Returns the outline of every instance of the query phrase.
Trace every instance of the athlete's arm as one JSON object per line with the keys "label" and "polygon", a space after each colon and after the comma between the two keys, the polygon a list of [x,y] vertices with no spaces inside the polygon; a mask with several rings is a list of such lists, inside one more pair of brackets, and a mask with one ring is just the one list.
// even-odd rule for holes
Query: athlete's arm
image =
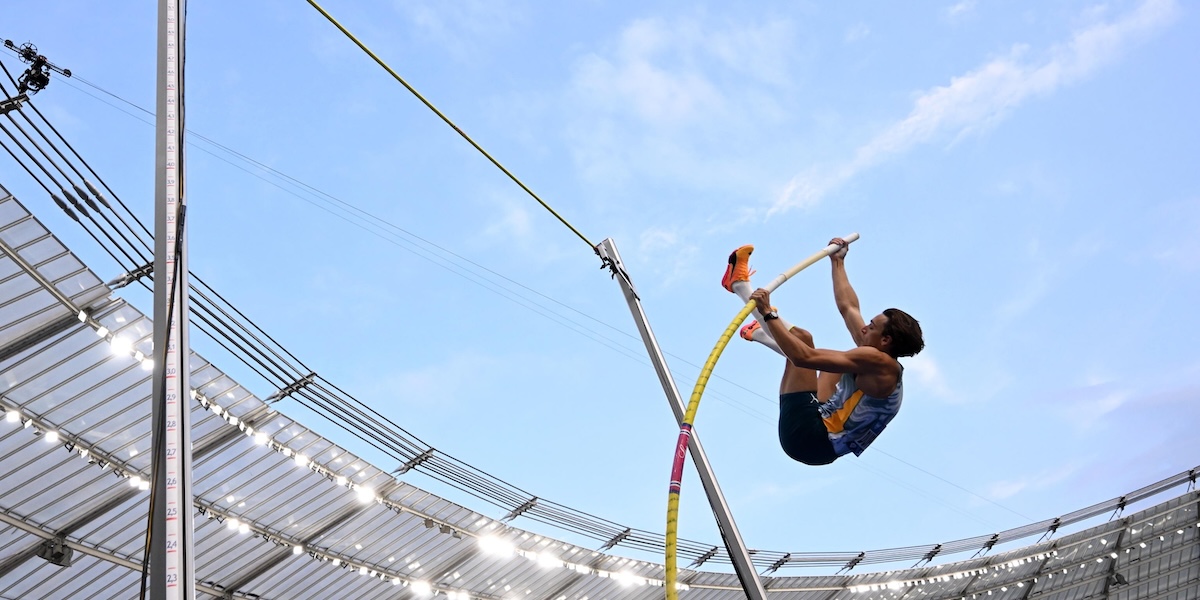
{"label": "athlete's arm", "polygon": [[[786,357],[795,365],[824,372],[849,373],[876,375],[885,373],[894,368],[895,361],[876,348],[863,346],[847,351],[840,351],[815,348],[801,341],[791,334],[779,319],[770,319],[760,323],[767,328]],[[769,291],[761,288],[751,294],[751,298],[760,306],[770,306]]]}
{"label": "athlete's arm", "polygon": [[848,279],[845,267],[845,257],[849,246],[840,238],[834,238],[831,243],[843,244],[843,249],[830,255],[832,271],[834,297],[839,312],[856,345],[861,345],[863,340],[862,328],[865,324],[861,311],[858,297]]}

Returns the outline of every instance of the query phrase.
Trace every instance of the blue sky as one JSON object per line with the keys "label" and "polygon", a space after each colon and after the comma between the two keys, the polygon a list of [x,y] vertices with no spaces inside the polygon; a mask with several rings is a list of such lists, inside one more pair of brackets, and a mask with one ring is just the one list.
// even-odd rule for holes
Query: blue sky
{"label": "blue sky", "polygon": [[[1166,0],[866,3],[637,2],[328,2],[322,5],[592,241],[616,240],[684,394],[740,303],[718,286],[728,252],[740,244],[756,243],[755,266],[763,283],[841,234],[860,232],[846,264],[866,313],[899,306],[921,320],[928,346],[907,364],[905,409],[866,454],[817,469],[792,462],[778,449],[773,426],[781,360],[763,348],[734,339],[719,363],[695,423],[749,547],[793,552],[860,550],[933,543],[979,535],[1070,512],[1197,466],[1200,362],[1190,323],[1200,292],[1200,66],[1200,17],[1194,5]],[[187,162],[191,269],[318,372],[437,448],[537,495],[639,529],[662,530],[675,425],[622,298],[590,250],[303,2],[193,2],[188,14],[187,128],[329,195],[316,194],[193,136]],[[156,14],[144,6],[51,1],[7,7],[0,37],[33,44],[77,79],[57,79],[34,100],[109,184],[149,222],[153,198],[154,133],[146,114],[86,83],[153,109]],[[812,331],[820,347],[849,348],[833,303],[827,264],[819,262],[773,295],[782,316]],[[115,265],[57,211],[22,170],[5,158],[0,179],[104,278],[116,276]],[[719,540],[697,479],[684,482],[681,536],[715,543]],[[275,390],[196,334],[195,348],[263,398]],[[341,432],[285,400],[279,408],[368,457]],[[493,508],[416,475],[410,481],[496,518]],[[404,231],[364,224],[360,210]],[[126,288],[126,296],[149,312],[147,299]]]}

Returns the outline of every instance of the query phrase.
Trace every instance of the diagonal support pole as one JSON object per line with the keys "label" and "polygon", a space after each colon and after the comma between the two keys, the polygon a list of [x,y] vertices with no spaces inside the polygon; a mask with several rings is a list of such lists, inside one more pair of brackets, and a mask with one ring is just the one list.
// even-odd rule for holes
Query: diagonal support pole
{"label": "diagonal support pole", "polygon": [[[766,592],[751,561],[749,553],[740,535],[699,439],[697,432],[693,430],[689,442],[689,449],[738,577],[749,600],[765,600]],[[666,365],[664,356],[650,327],[639,297],[625,269],[613,240],[607,237],[596,248],[597,252],[610,268],[621,287],[677,422],[682,425],[686,410],[685,404]]]}

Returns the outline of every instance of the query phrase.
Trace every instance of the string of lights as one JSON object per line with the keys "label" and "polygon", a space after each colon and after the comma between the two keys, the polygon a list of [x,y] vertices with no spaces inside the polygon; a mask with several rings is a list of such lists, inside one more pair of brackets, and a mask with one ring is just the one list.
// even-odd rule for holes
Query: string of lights
{"label": "string of lights", "polygon": [[[589,576],[614,579],[624,585],[661,586],[665,583],[660,579],[641,577],[630,572],[601,569],[562,557],[580,554],[591,559],[600,554],[584,548],[563,546],[561,554],[521,548],[512,538],[531,539],[531,535],[508,527],[499,522],[482,516],[469,531],[378,494],[371,488],[353,483],[326,467],[312,462],[306,456],[270,439],[267,434],[248,425],[199,392],[192,390],[191,397],[231,427],[236,427],[257,445],[277,452],[292,461],[297,468],[318,474],[334,485],[354,491],[357,501],[363,504],[375,504],[397,513],[407,513],[422,520],[425,527],[456,538],[474,539],[483,553],[495,557],[521,557],[543,568],[561,568]],[[232,532],[259,537],[277,547],[288,547],[294,556],[303,556],[334,567],[356,571],[361,575],[387,581],[396,586],[410,587],[420,596],[445,595],[450,600],[494,597],[485,593],[473,593],[402,573],[399,569],[382,564],[355,559],[325,547],[321,547],[257,523],[216,504],[196,498],[193,503],[198,515],[223,525]],[[65,434],[38,418],[24,415],[19,408],[0,402],[4,422],[18,425],[51,444],[60,444],[69,452],[127,482],[130,487],[144,492],[150,489],[149,475],[130,467],[119,458],[106,453],[76,437]],[[114,353],[126,354],[124,343]],[[412,562],[405,567],[415,568]],[[680,589],[690,589],[684,584]]]}
{"label": "string of lights", "polygon": [[[773,586],[775,592],[848,591],[867,600],[887,600],[901,597],[907,588],[923,592],[923,586],[960,582],[960,591],[948,597],[958,596],[960,600],[978,600],[1016,588],[1034,587],[1044,577],[1047,581],[1114,560],[1148,546],[1147,538],[1165,542],[1168,535],[1183,535],[1189,530],[1200,527],[1200,522],[1178,523],[1162,519],[1129,524],[1131,534],[1142,536],[1142,540],[1122,549],[1101,534],[1073,542],[1074,551],[1064,554],[1053,548],[1028,547],[1025,554],[1007,557],[999,563],[967,566],[950,564],[926,576],[913,577],[913,570],[884,573],[882,582],[853,583],[851,577],[841,586]],[[424,520],[426,528],[456,537],[473,539],[483,553],[495,557],[521,557],[543,568],[562,568],[587,576],[612,579],[626,586],[664,586],[664,580],[636,575],[630,572],[600,569],[562,557],[582,553],[593,558],[597,552],[564,546],[561,554],[521,548],[513,538],[528,540],[531,536],[482,516],[470,532],[374,493],[371,489],[356,485],[255,429],[195,390],[191,397],[231,427],[236,427],[258,446],[273,450],[292,460],[296,468],[316,473],[334,485],[355,490],[358,503],[379,505],[396,512],[406,512]],[[448,600],[492,599],[493,595],[449,586],[401,572],[397,567],[357,559],[256,523],[233,511],[197,498],[193,504],[198,515],[225,527],[230,532],[260,538],[274,547],[290,548],[290,554],[406,588],[423,597],[445,595]],[[0,400],[4,423],[20,427],[50,444],[57,444],[103,471],[108,470],[138,491],[147,491],[150,486],[145,474],[76,437],[61,433],[49,424]],[[1099,556],[1079,557],[1082,544],[1099,544],[1105,551]],[[680,584],[680,589],[717,589],[717,586]],[[1109,576],[1108,571],[1100,568],[1092,578]],[[412,571],[420,565],[414,561],[403,565]],[[1032,573],[1022,573],[1029,570],[1028,565],[1036,566]],[[1077,587],[1087,580],[1071,583]]]}

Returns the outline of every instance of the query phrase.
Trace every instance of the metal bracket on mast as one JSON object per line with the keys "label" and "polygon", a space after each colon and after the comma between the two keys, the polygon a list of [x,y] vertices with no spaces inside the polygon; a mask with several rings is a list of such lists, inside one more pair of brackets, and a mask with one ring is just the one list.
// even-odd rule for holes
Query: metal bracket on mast
{"label": "metal bracket on mast", "polygon": [[[702,446],[697,432],[693,428],[689,444],[689,449],[738,577],[749,600],[765,600],[766,592],[751,561],[749,553],[740,535]],[[677,421],[681,426],[686,412],[686,407],[669,371],[662,352],[650,327],[639,297],[625,268],[613,240],[609,237],[596,246],[597,253],[619,283]]]}

